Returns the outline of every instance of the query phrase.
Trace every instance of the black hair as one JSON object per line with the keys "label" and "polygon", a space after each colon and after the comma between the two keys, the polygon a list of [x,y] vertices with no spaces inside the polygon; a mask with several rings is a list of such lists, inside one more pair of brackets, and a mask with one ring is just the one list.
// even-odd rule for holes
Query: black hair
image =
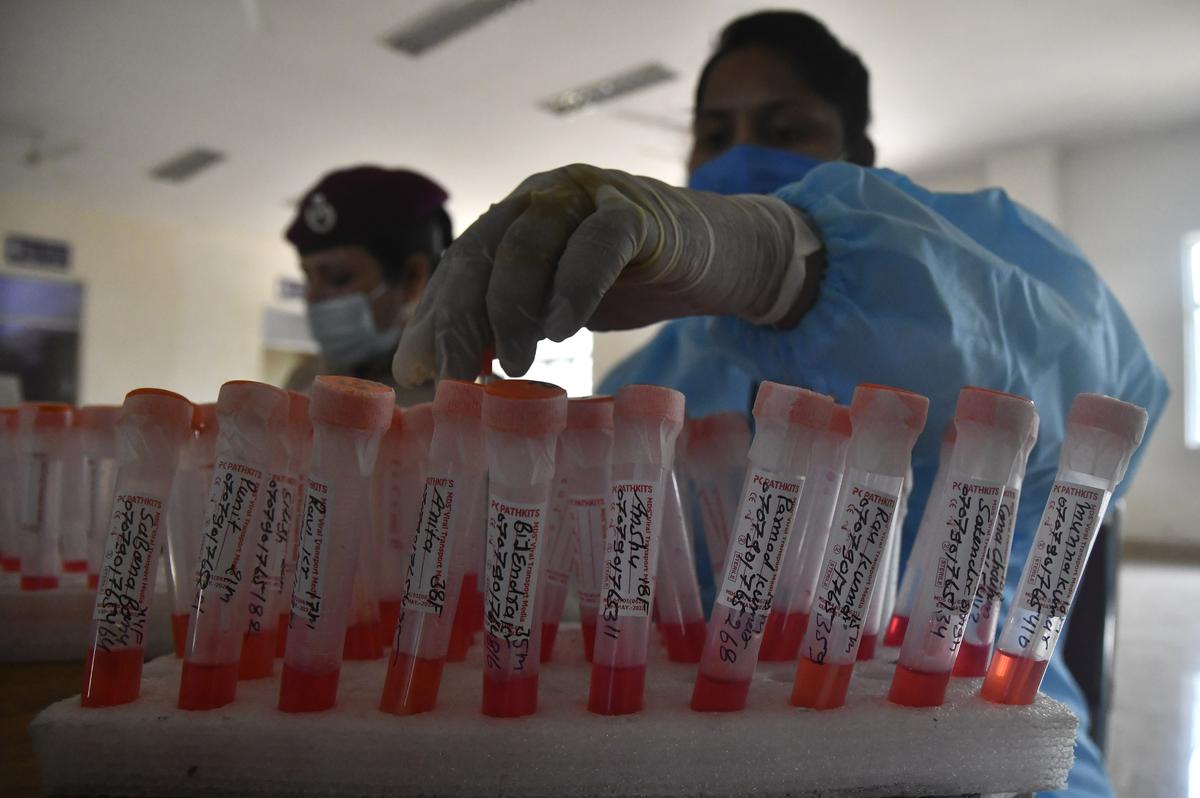
{"label": "black hair", "polygon": [[720,59],[734,51],[756,47],[765,48],[785,58],[809,87],[839,111],[845,132],[846,160],[864,166],[874,166],[875,149],[866,131],[870,121],[869,74],[859,57],[843,45],[820,21],[805,13],[792,11],[764,11],[735,19],[722,30],[714,50],[700,74],[696,89],[696,108],[700,107],[706,81]]}
{"label": "black hair", "polygon": [[430,274],[435,269],[444,251],[452,241],[452,221],[444,208],[439,208],[423,220],[390,231],[385,240],[364,242],[363,246],[380,262],[384,280],[390,284],[397,284],[405,280],[404,262],[412,254],[425,254],[430,262]]}

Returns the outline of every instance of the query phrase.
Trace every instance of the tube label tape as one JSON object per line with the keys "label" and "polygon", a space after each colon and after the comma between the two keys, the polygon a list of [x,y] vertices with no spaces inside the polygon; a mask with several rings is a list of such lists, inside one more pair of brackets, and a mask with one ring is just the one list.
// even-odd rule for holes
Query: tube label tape
{"label": "tube label tape", "polygon": [[451,524],[454,513],[463,511],[456,500],[456,485],[453,477],[428,476],[425,482],[418,524],[407,569],[404,602],[404,609],[441,616],[446,602],[451,556]]}
{"label": "tube label tape", "polygon": [[151,566],[158,547],[164,501],[158,497],[133,494],[123,494],[115,497],[101,570],[93,620],[98,622],[97,647],[105,651],[144,645],[144,635],[153,591]]}

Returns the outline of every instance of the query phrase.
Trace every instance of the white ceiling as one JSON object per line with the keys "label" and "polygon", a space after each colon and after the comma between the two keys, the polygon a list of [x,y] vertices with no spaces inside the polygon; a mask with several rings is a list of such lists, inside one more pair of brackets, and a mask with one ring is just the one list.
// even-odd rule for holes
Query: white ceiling
{"label": "white ceiling", "polygon": [[[694,78],[719,28],[732,17],[763,5],[745,0],[530,0],[418,59],[381,47],[381,36],[434,5],[434,1],[184,0],[0,0],[0,189],[135,214],[276,232],[288,221],[288,203],[328,168],[359,162],[405,165],[425,171],[448,186],[459,229],[530,173],[577,160],[680,181]],[[1073,0],[991,3],[930,0],[891,2],[830,0],[795,4],[815,13],[864,58],[872,73],[876,139],[883,164],[909,170],[949,163],[999,145],[1052,137],[1079,138],[1114,129],[1140,129],[1200,117],[1200,2]],[[679,73],[679,79],[572,117],[553,117],[534,105],[549,94],[649,60],[659,60]],[[163,185],[146,177],[150,166],[194,144],[227,151],[229,160],[183,185]],[[38,130],[51,157],[34,169],[21,161]]]}

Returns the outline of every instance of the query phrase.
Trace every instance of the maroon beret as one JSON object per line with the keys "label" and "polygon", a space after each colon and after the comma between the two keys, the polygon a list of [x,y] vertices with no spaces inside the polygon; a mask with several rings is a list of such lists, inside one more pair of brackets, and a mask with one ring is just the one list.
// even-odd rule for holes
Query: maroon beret
{"label": "maroon beret", "polygon": [[285,232],[285,237],[302,255],[342,245],[385,246],[400,230],[429,219],[442,207],[448,198],[446,191],[427,177],[411,171],[370,166],[357,166],[328,173],[302,197],[296,216]]}

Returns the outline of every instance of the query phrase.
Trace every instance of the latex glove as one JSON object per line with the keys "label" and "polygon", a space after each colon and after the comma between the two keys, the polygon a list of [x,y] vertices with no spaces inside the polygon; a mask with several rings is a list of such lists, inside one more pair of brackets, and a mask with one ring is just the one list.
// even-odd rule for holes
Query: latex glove
{"label": "latex glove", "polygon": [[737,315],[759,325],[779,324],[795,307],[805,281],[805,258],[821,247],[816,235],[799,211],[777,198],[756,195],[724,196],[672,187],[659,181],[586,165],[572,165],[530,177],[465,231],[444,254],[410,323],[405,327],[392,367],[399,385],[414,385],[439,377],[472,379],[479,373],[485,350],[493,347],[506,373],[516,376],[527,372],[540,339],[564,340],[586,325],[594,330],[626,329],[690,315]]}

